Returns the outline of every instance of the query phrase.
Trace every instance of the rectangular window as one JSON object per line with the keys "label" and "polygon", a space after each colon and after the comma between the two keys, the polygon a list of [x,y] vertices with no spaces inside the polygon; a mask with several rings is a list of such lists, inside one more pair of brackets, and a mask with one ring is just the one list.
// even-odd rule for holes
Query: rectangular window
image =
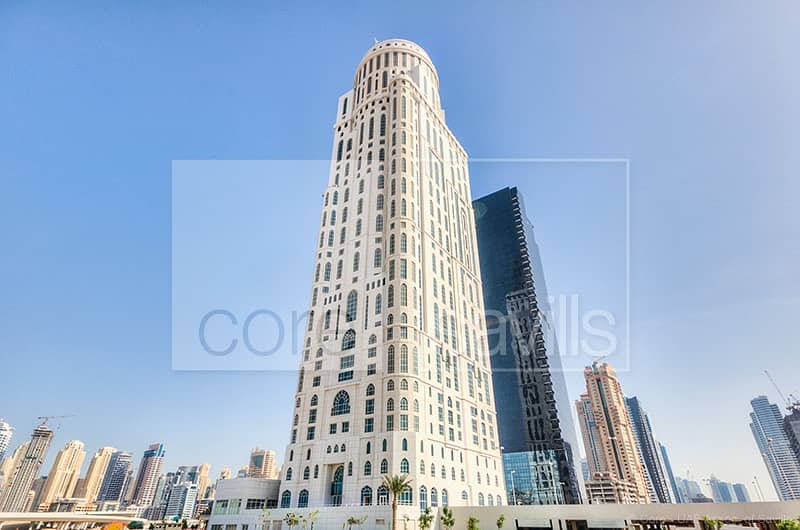
{"label": "rectangular window", "polygon": [[334,423],[330,425],[329,433],[333,435],[334,434],[336,434],[337,430],[337,424]]}
{"label": "rectangular window", "polygon": [[311,409],[309,412],[309,423],[312,424],[316,422],[317,414],[317,409]]}
{"label": "rectangular window", "polygon": [[308,427],[307,434],[307,440],[314,440],[315,436],[315,427],[311,426],[313,427]]}
{"label": "rectangular window", "polygon": [[374,363],[372,363],[368,365],[367,370],[367,375],[375,375],[376,373],[376,364]]}
{"label": "rectangular window", "polygon": [[214,514],[225,514],[227,511],[228,504],[228,500],[219,500],[214,503]]}
{"label": "rectangular window", "polygon": [[312,387],[316,387],[320,386],[321,382],[321,380],[320,376],[315,376],[313,379]]}
{"label": "rectangular window", "polygon": [[408,415],[406,414],[400,414],[400,430],[403,431],[408,431]]}
{"label": "rectangular window", "polygon": [[343,422],[341,426],[341,431],[342,433],[346,433],[349,432],[349,422],[345,421],[347,422]]}
{"label": "rectangular window", "polygon": [[246,510],[263,509],[265,506],[265,499],[249,498],[246,503]]}
{"label": "rectangular window", "polygon": [[387,415],[386,420],[386,431],[394,431],[394,415]]}
{"label": "rectangular window", "polygon": [[372,433],[374,430],[374,419],[372,418],[367,418],[365,419],[365,423],[364,432],[367,433]]}
{"label": "rectangular window", "polygon": [[373,414],[374,412],[374,399],[367,399],[365,403],[365,414]]}
{"label": "rectangular window", "polygon": [[341,358],[340,363],[340,369],[344,369],[351,368],[354,366],[354,355],[349,355]]}
{"label": "rectangular window", "polygon": [[340,372],[338,376],[338,381],[340,382],[349,380],[353,380],[354,374],[353,370],[350,370],[345,372]]}

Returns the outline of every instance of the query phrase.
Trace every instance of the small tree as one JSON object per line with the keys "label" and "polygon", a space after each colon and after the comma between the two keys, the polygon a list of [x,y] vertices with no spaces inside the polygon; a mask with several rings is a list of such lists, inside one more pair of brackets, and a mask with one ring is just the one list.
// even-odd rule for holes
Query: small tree
{"label": "small tree", "polygon": [[800,530],[800,518],[794,519],[785,520],[778,522],[776,526],[778,530]]}
{"label": "small tree", "polygon": [[434,517],[431,513],[430,507],[426,507],[421,513],[418,520],[419,522],[419,526],[420,530],[427,530],[431,527]]}
{"label": "small tree", "polygon": [[352,516],[347,519],[347,525],[348,529],[352,529],[353,525],[361,528],[364,523],[367,520],[368,516],[364,516],[359,518]]}
{"label": "small tree", "polygon": [[467,522],[467,530],[479,530],[478,524],[480,520],[473,516],[470,516]]}
{"label": "small tree", "polygon": [[[261,526],[262,530],[265,530],[269,525],[270,518],[271,512],[265,508],[261,510],[260,517]],[[312,524],[312,530],[313,528],[313,522]]]}
{"label": "small tree", "polygon": [[455,525],[455,520],[453,512],[451,508],[445,505],[442,509],[442,514],[440,518],[441,523],[444,530],[451,530]]}
{"label": "small tree", "polygon": [[299,524],[300,520],[299,515],[295,513],[291,512],[286,514],[284,520],[289,528],[295,528]]}
{"label": "small tree", "polygon": [[496,525],[498,529],[499,530],[503,528],[505,521],[505,516],[501,514],[499,518],[497,519],[496,524]]}
{"label": "small tree", "polygon": [[702,519],[702,523],[705,530],[721,530],[724,523],[720,520],[716,519],[712,519],[706,516]]}
{"label": "small tree", "polygon": [[317,509],[310,512],[306,515],[306,519],[310,522],[310,530],[314,530],[314,526],[318,517],[320,513],[320,509]]}

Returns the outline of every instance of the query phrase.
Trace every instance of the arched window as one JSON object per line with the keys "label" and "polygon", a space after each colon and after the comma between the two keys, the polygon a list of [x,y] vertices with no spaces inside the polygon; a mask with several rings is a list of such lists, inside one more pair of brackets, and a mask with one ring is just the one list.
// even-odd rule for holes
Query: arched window
{"label": "arched window", "polygon": [[462,501],[466,504],[468,504],[468,501],[469,499],[467,491],[463,490],[461,495]]}
{"label": "arched window", "polygon": [[425,486],[421,486],[419,490],[419,499],[420,509],[423,510],[427,509],[428,505],[427,490]]}
{"label": "arched window", "polygon": [[494,499],[492,494],[489,494],[488,497],[488,505],[490,506],[494,506]]}
{"label": "arched window", "polygon": [[382,263],[382,249],[378,248],[376,248],[374,252],[374,262],[373,264],[375,268],[377,268],[381,267]]}
{"label": "arched window", "polygon": [[353,349],[355,346],[355,330],[350,329],[345,332],[342,341],[342,351]]}
{"label": "arched window", "polygon": [[400,390],[408,390],[408,381],[405,379],[401,379],[400,384]]}
{"label": "arched window", "polygon": [[358,272],[360,263],[360,253],[356,252],[354,255],[353,260],[353,272]]}
{"label": "arched window", "polygon": [[340,140],[337,149],[337,161],[341,161],[343,154],[343,146],[344,148],[343,140]]}
{"label": "arched window", "polygon": [[484,506],[485,504],[484,496],[483,493],[478,493],[478,505],[480,506]]}
{"label": "arched window", "polygon": [[330,281],[331,277],[331,266],[330,262],[329,262],[325,264],[324,269],[323,280],[326,281]]}
{"label": "arched window", "polygon": [[332,203],[333,205],[337,205],[338,203],[338,192],[336,191],[334,191],[332,197]]}
{"label": "arched window", "polygon": [[314,479],[317,479],[319,475],[319,465],[315,465],[314,470],[314,476],[313,474]]}
{"label": "arched window", "polygon": [[394,286],[390,285],[387,290],[387,307],[390,308],[394,306]]}
{"label": "arched window", "polygon": [[406,474],[410,473],[409,472],[409,464],[408,459],[404,458],[401,460],[400,467],[400,472]]}
{"label": "arched window", "polygon": [[[408,440],[405,438],[403,438],[401,444],[401,450],[403,451],[407,451],[408,449]],[[401,404],[401,408],[402,410],[402,406]],[[405,398],[402,399],[405,400]]]}
{"label": "arched window", "polygon": [[[346,308],[345,321],[350,322],[356,319],[357,309],[358,296],[356,291],[352,290],[347,297]],[[353,340],[356,334],[353,331]]]}
{"label": "arched window", "polygon": [[[353,470],[353,466],[352,462],[348,462],[348,467],[347,472],[348,476],[352,476]],[[342,445],[342,452],[344,452],[344,445]]]}
{"label": "arched window", "polygon": [[283,508],[289,508],[291,503],[291,492],[288,490],[286,490],[282,493],[281,498],[281,502],[280,507]]}
{"label": "arched window", "polygon": [[[380,118],[380,136],[385,136],[386,128],[386,118],[385,114],[382,114]],[[386,72],[384,72],[384,85],[385,87],[386,73]]]}
{"label": "arched window", "polygon": [[376,229],[375,227],[376,232],[382,232],[383,230],[383,216],[379,213],[376,217],[376,224],[375,222]]}
{"label": "arched window", "polygon": [[307,465],[304,469],[303,474],[303,478],[304,480],[308,480],[310,477],[310,469]]}
{"label": "arched window", "polygon": [[366,395],[369,396],[373,396],[375,393],[375,388],[373,384],[371,383],[367,386],[366,391]]}
{"label": "arched window", "polygon": [[366,476],[370,476],[372,472],[372,467],[371,462],[367,461],[364,465],[364,475]]}
{"label": "arched window", "polygon": [[400,355],[399,368],[401,372],[408,372],[408,348],[404,343],[400,348]]}
{"label": "arched window", "polygon": [[394,373],[395,369],[395,349],[393,345],[390,345],[387,351],[387,373]]}
{"label": "arched window", "polygon": [[390,379],[387,383],[387,391],[394,391],[395,389],[395,385],[394,380],[392,380]]}
{"label": "arched window", "polygon": [[380,473],[383,474],[387,474],[388,472],[388,462],[385,458],[381,461],[380,468]]}
{"label": "arched window", "polygon": [[389,505],[389,494],[388,489],[384,486],[380,486],[377,491],[377,500],[379,505]]}
{"label": "arched window", "polygon": [[441,493],[441,502],[442,506],[447,506],[448,504],[448,491],[444,488]]}
{"label": "arched window", "polygon": [[387,451],[388,445],[387,441],[388,440],[384,439],[382,441],[382,451],[385,452]]}
{"label": "arched window", "polygon": [[308,506],[309,494],[308,490],[304,489],[302,490],[301,490],[298,496],[298,508],[304,508]]}
{"label": "arched window", "polygon": [[315,393],[315,395],[313,395],[310,401],[310,405],[313,407],[318,405],[318,397]]}
{"label": "arched window", "polygon": [[381,314],[382,308],[382,296],[381,294],[377,294],[375,300],[375,313],[376,315]]}
{"label": "arched window", "polygon": [[368,506],[372,504],[372,488],[368,486],[364,486],[361,491],[361,506]]}
{"label": "arched window", "polygon": [[404,397],[402,399],[401,397],[399,408],[400,406],[400,411],[408,411],[408,400]]}
{"label": "arched window", "polygon": [[387,412],[393,412],[395,407],[393,398],[389,398],[387,401],[386,408]]}
{"label": "arched window", "polygon": [[438,505],[438,493],[436,489],[437,488],[431,488],[430,495],[431,507],[437,507]]}
{"label": "arched window", "polygon": [[371,139],[374,137],[374,118],[370,118],[369,123],[368,134],[368,138]]}
{"label": "arched window", "polygon": [[286,481],[291,481],[292,479],[293,472],[291,467],[289,468],[288,468],[285,475],[286,479]]}
{"label": "arched window", "polygon": [[336,394],[334,399],[331,416],[334,416],[346,414],[350,414],[350,402],[349,395],[346,391],[342,390]]}

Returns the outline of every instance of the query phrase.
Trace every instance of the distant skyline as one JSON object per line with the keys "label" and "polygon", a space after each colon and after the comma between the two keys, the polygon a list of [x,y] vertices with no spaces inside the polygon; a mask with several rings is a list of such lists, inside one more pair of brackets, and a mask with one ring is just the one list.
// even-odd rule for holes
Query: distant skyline
{"label": "distant skyline", "polygon": [[[105,445],[133,453],[135,466],[150,443],[165,445],[164,470],[208,461],[214,479],[223,467],[245,467],[253,447],[273,448],[282,463],[296,378],[292,372],[175,372],[171,370],[171,165],[174,160],[324,159],[329,156],[333,105],[351,84],[356,63],[375,38],[404,37],[423,45],[437,65],[448,122],[470,155],[477,158],[623,158],[631,160],[631,367],[618,374],[627,394],[638,396],[650,415],[656,438],[667,446],[675,475],[700,480],[714,473],[749,486],[756,475],[767,498],[775,497],[749,427],[750,398],[763,394],[783,406],[762,371],[769,368],[785,392],[798,392],[794,330],[800,310],[800,222],[795,212],[800,191],[800,106],[795,51],[800,45],[794,26],[800,6],[787,1],[766,7],[748,3],[652,4],[621,2],[613,9],[579,3],[468,5],[458,10],[414,1],[402,10],[391,4],[359,4],[356,15],[328,5],[275,7],[256,1],[214,8],[187,2],[122,4],[110,10],[88,2],[31,4],[11,0],[0,5],[0,67],[13,74],[0,86],[0,171],[3,187],[0,275],[3,393],[0,415],[16,429],[8,453],[30,437],[40,415],[76,413],[59,422],[42,474],[67,440],[81,440],[90,454]],[[624,264],[619,255],[619,188],[607,188],[604,169],[546,165],[524,168],[473,163],[472,192],[476,198],[508,185],[519,187],[534,225],[550,293],[580,294],[582,301],[624,313]],[[236,241],[262,269],[258,291],[281,309],[305,307],[320,200],[326,174],[309,181],[277,181],[263,201],[268,231]],[[581,373],[566,374],[572,400],[581,393]],[[269,260],[269,246],[280,244],[288,259]]]}

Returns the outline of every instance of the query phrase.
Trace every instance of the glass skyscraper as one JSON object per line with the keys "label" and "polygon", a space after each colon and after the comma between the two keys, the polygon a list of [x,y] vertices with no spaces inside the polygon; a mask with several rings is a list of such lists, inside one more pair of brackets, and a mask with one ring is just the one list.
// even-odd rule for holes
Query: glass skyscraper
{"label": "glass skyscraper", "polygon": [[648,483],[652,502],[669,503],[674,502],[667,472],[658,443],[654,437],[648,414],[642,407],[638,397],[634,396],[625,399],[630,417],[633,430],[647,475]]}
{"label": "glass skyscraper", "polygon": [[581,503],[579,476],[575,470],[576,456],[573,452],[577,442],[552,322],[539,250],[534,237],[533,226],[526,216],[523,202],[516,188],[505,188],[474,201],[481,272],[500,442],[502,448],[509,502],[529,504]]}
{"label": "glass skyscraper", "polygon": [[750,426],[754,437],[768,470],[777,494],[781,500],[793,500],[800,499],[800,465],[792,450],[789,440],[783,428],[783,418],[778,406],[769,402],[766,396],[759,396],[751,400],[753,410],[750,414],[751,422]]}

